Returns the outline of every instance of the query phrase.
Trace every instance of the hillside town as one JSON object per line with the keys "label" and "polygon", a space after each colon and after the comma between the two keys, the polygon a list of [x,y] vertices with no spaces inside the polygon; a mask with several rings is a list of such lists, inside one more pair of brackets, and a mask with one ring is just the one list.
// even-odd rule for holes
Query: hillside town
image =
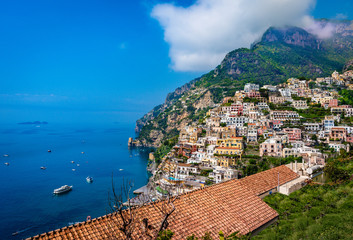
{"label": "hillside town", "polygon": [[[315,224],[336,206],[332,199],[333,194],[347,194],[350,188],[339,184],[352,177],[343,169],[335,168],[335,164],[348,164],[353,157],[349,151],[353,142],[352,107],[345,103],[350,102],[345,91],[352,88],[353,70],[343,74],[333,73],[331,77],[312,80],[289,78],[286,83],[276,86],[261,86],[251,83],[246,84],[243,90],[237,91],[233,97],[227,97],[213,108],[209,109],[205,117],[185,127],[171,143],[169,139],[159,148],[149,154],[150,163],[148,168],[152,175],[148,184],[134,191],[137,196],[133,198],[128,197],[126,202],[118,199],[112,213],[29,238],[28,239],[113,239],[178,239],[237,239],[242,235],[247,239],[266,231],[272,237],[277,228],[273,223],[277,221],[277,227],[294,208],[295,203],[303,206],[296,211],[309,211],[313,203],[316,209],[321,203],[322,209],[313,217]],[[327,187],[317,188],[326,182],[326,173],[337,185],[337,190]],[[337,207],[347,206],[351,199],[343,197]],[[284,199],[279,205],[271,205],[271,198],[275,202],[290,194],[289,199]],[[163,156],[159,149],[165,149],[166,143],[170,148]],[[303,197],[293,196],[300,191],[306,191]],[[315,190],[325,194],[321,198]],[[158,238],[165,233],[170,237]],[[134,140],[130,138],[128,144],[133,144]],[[309,195],[317,200],[308,200]],[[222,238],[230,235],[236,238]],[[302,219],[298,219],[298,223],[303,224]],[[325,170],[331,165],[331,171]],[[287,237],[287,232],[283,230],[283,234]],[[289,205],[284,203],[294,201]]]}
{"label": "hillside town", "polygon": [[[203,120],[187,126],[180,131],[177,143],[160,161],[157,168],[154,153],[150,154],[152,176],[151,181],[156,184],[154,198],[162,198],[168,193],[177,194],[184,193],[210,185],[236,178],[241,178],[278,166],[286,164],[293,171],[301,176],[295,183],[282,188],[282,192],[287,195],[297,189],[299,185],[304,185],[307,180],[321,174],[327,158],[343,151],[348,152],[353,141],[353,127],[351,119],[353,115],[353,106],[341,103],[339,89],[353,89],[352,79],[353,71],[348,71],[341,74],[335,71],[332,76],[313,80],[291,78],[285,83],[276,86],[270,85],[260,86],[256,84],[249,83],[245,85],[243,90],[237,91],[233,97],[226,97],[215,107],[209,110]],[[138,190],[134,193],[144,193]]]}

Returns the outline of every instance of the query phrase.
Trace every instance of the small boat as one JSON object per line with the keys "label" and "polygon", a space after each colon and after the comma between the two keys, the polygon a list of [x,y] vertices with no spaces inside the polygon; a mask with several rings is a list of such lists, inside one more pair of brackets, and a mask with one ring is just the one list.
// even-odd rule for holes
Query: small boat
{"label": "small boat", "polygon": [[86,180],[88,183],[92,183],[93,182],[93,178],[88,176],[87,178],[86,176]]}
{"label": "small boat", "polygon": [[81,223],[83,222],[68,222],[68,225],[72,225]]}
{"label": "small boat", "polygon": [[72,169],[72,171],[76,171],[76,169]]}
{"label": "small boat", "polygon": [[53,151],[49,150],[51,149],[47,150],[48,152],[49,153]]}
{"label": "small boat", "polygon": [[2,156],[6,157],[9,157],[9,154],[5,154]]}
{"label": "small boat", "polygon": [[71,161],[72,165],[74,162],[75,161]]}
{"label": "small boat", "polygon": [[77,166],[80,166],[80,164],[77,164]]}
{"label": "small boat", "polygon": [[45,170],[47,168],[43,166],[41,167],[40,168],[40,169]]}
{"label": "small boat", "polygon": [[7,166],[9,166],[9,163],[7,162],[3,163]]}
{"label": "small boat", "polygon": [[125,169],[119,169],[119,171],[123,171]]}
{"label": "small boat", "polygon": [[84,154],[86,152],[81,152],[81,154]]}
{"label": "small boat", "polygon": [[64,185],[57,189],[55,189],[53,193],[56,194],[60,194],[71,191],[72,190],[72,186]]}
{"label": "small boat", "polygon": [[33,228],[34,227],[29,227],[21,230],[15,231],[17,232],[12,233],[12,236],[15,236],[19,234],[27,231]]}

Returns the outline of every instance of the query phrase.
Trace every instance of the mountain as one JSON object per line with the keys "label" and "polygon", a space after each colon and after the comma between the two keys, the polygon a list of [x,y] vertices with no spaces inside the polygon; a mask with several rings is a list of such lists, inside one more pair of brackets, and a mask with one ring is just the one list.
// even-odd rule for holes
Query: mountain
{"label": "mountain", "polygon": [[136,122],[136,130],[139,134],[138,140],[144,146],[160,146],[162,142],[177,135],[181,129],[190,123],[203,118],[206,112],[224,97],[233,96],[236,91],[243,88],[244,84],[250,82],[262,85],[282,83],[291,77],[297,77],[316,78],[330,75],[335,70],[352,69],[353,49],[353,21],[332,21],[324,19],[317,21],[318,26],[324,27],[329,26],[333,28],[331,37],[324,39],[320,39],[309,30],[290,26],[278,28],[272,27],[265,32],[260,40],[252,45],[250,49],[244,48],[237,49],[228,53],[220,64],[212,71],[178,88],[167,96],[166,101],[152,110]]}

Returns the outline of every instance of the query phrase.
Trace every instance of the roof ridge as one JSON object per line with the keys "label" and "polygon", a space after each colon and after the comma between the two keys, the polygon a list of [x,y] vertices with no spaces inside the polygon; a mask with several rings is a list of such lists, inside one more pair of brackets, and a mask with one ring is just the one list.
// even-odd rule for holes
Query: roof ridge
{"label": "roof ridge", "polygon": [[[289,181],[298,175],[285,165],[282,165],[277,167],[239,179],[232,179],[216,184],[209,186],[204,186],[198,189],[181,193],[175,196],[177,198],[173,205],[185,207],[178,210],[182,217],[194,222],[199,222],[204,227],[210,225],[213,230],[218,227],[227,226],[242,233],[246,233],[255,229],[261,226],[278,215],[270,206],[263,202],[259,196],[266,188],[276,186],[274,178],[276,172],[283,172],[285,181]],[[81,222],[35,236],[28,239],[52,239],[44,236],[64,235],[69,234],[73,236],[79,233],[75,231],[86,231],[87,234],[97,234],[95,229],[101,229],[108,221],[119,217],[117,212],[113,212],[102,216]],[[153,216],[156,212],[154,205],[160,204],[167,200],[158,199],[158,200],[143,204],[139,206],[134,206],[133,209],[140,209],[138,214],[148,214],[152,221],[156,220]],[[173,217],[172,220],[176,228],[172,231],[176,231],[186,224],[185,220]],[[217,211],[223,212],[224,219],[218,220]],[[198,212],[200,203],[208,205],[201,208],[203,212]],[[216,212],[207,213],[207,207]],[[251,216],[250,211],[255,214],[261,215]],[[182,238],[185,231],[180,232]],[[231,218],[233,223],[228,222]],[[209,215],[213,218],[208,219]],[[114,232],[119,231],[115,228]],[[260,218],[255,216],[261,216],[261,220]],[[195,214],[195,216],[189,214]]]}

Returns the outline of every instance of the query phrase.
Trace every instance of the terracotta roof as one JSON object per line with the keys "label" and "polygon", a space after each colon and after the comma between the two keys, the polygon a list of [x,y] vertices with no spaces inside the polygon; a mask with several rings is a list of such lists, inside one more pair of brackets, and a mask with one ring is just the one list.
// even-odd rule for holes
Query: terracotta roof
{"label": "terracotta roof", "polygon": [[[168,219],[169,224],[168,229],[172,230],[175,234],[172,239],[186,239],[187,236],[194,234],[199,237],[208,231],[217,239],[219,230],[229,233],[239,231],[242,235],[253,231],[272,220],[278,216],[277,212],[271,208],[257,196],[265,191],[273,188],[277,186],[277,172],[280,172],[280,183],[284,183],[299,177],[286,166],[281,166],[276,168],[244,178],[240,180],[235,179],[181,195],[175,200],[174,204],[176,209]],[[60,229],[39,235],[27,239],[109,239],[114,238],[119,239],[124,238],[119,228],[121,220],[118,214],[114,213],[101,217]],[[134,231],[133,235],[133,239],[147,239],[146,234],[143,230],[142,223],[142,218],[148,218],[148,222],[152,226],[152,230],[158,228],[161,222],[162,214],[158,209],[165,201],[159,201],[136,209],[136,215],[133,227]]]}
{"label": "terracotta roof", "polygon": [[279,181],[280,185],[284,184],[295,179],[299,177],[299,175],[294,172],[284,165],[277,167],[249,176],[239,180],[242,186],[246,187],[248,189],[253,192],[257,195],[261,195],[261,194],[270,190],[274,188],[278,185],[278,172],[279,174]]}
{"label": "terracotta roof", "polygon": [[192,166],[192,164],[182,163],[178,163],[177,165],[179,166],[188,167]]}

